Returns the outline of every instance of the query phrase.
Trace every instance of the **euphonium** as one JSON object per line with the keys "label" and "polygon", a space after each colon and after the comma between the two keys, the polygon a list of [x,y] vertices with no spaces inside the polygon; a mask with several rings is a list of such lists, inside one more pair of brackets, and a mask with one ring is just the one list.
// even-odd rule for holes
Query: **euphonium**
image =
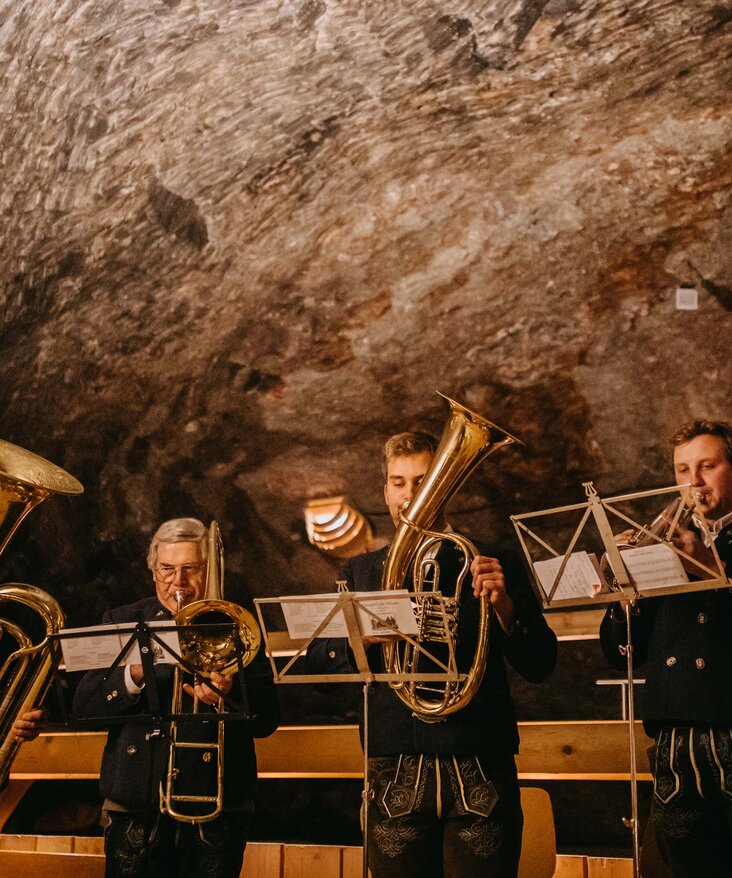
{"label": "euphonium", "polygon": [[[37,614],[45,632],[44,637],[37,644],[21,626],[9,620],[0,619],[0,642],[10,636],[17,646],[0,666],[0,788],[7,777],[19,744],[14,737],[12,725],[19,716],[41,703],[49,687],[58,645],[48,637],[64,626],[64,616],[56,600],[36,586],[19,583],[9,583],[0,587],[0,604],[14,603],[28,607]],[[83,491],[82,485],[67,472],[33,453],[0,439],[0,555],[4,551],[18,526],[33,508],[53,493],[76,494]]]}
{"label": "euphonium", "polygon": [[[492,423],[445,396],[451,411],[430,466],[407,509],[403,511],[386,559],[382,580],[382,589],[389,590],[404,588],[412,573],[412,587],[415,592],[439,591],[443,594],[447,631],[443,622],[443,614],[438,604],[424,597],[419,600],[417,610],[419,633],[416,638],[418,643],[460,641],[459,622],[462,584],[478,551],[468,539],[452,532],[437,532],[430,530],[452,498],[479,464],[489,455],[501,448],[520,441]],[[474,696],[484,675],[489,645],[490,605],[487,597],[481,597],[476,647],[471,666],[464,679],[443,684],[406,682],[390,683],[396,694],[416,715],[425,720],[438,720],[463,708]],[[397,674],[418,673],[419,650],[406,641],[382,645],[386,672]],[[454,586],[450,583],[439,583],[439,568],[436,560],[426,557],[442,541],[454,542],[463,553],[464,561]]]}
{"label": "euphonium", "polygon": [[[222,539],[216,521],[212,521],[209,530],[207,576],[204,598],[186,605],[180,606],[175,617],[176,625],[181,627],[179,634],[182,658],[197,671],[198,676],[208,678],[215,672],[224,675],[235,674],[240,660],[243,668],[255,658],[260,646],[261,638],[259,627],[252,614],[242,607],[223,599],[224,560]],[[224,757],[224,722],[217,722],[217,741],[213,743],[183,741],[179,739],[177,722],[172,721],[170,732],[170,747],[167,777],[160,790],[160,810],[181,822],[196,823],[208,822],[218,816],[223,809]],[[189,795],[176,792],[175,783],[177,775],[176,758],[178,750],[193,748],[215,755],[217,762],[216,795]],[[183,671],[180,666],[175,668],[171,714],[181,714],[183,705]],[[196,806],[210,804],[212,809],[202,814],[181,812],[175,803],[188,803]],[[198,713],[198,700],[194,699],[194,713]],[[222,712],[224,708],[221,698],[217,709]],[[240,652],[237,648],[237,635],[241,645]]]}

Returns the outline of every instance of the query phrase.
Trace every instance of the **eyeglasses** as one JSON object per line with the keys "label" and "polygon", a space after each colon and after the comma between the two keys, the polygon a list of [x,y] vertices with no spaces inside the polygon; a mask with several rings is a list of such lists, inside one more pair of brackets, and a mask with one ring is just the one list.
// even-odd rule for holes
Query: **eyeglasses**
{"label": "eyeglasses", "polygon": [[159,565],[153,569],[156,579],[164,583],[170,583],[174,581],[179,570],[182,578],[190,578],[200,573],[206,565],[203,562],[196,564],[170,565]]}

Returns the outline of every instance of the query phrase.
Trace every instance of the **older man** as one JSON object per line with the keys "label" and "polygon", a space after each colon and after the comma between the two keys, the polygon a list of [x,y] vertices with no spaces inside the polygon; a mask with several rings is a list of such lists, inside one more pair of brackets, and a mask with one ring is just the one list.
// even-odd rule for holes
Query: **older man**
{"label": "older man", "polygon": [[[662,855],[666,857],[674,878],[728,878],[732,871],[732,595],[728,588],[641,600],[631,616],[634,664],[647,668],[643,700],[643,719],[647,733],[656,739],[651,820]],[[678,484],[690,483],[697,502],[695,521],[689,528],[679,528],[672,536],[673,544],[698,561],[713,568],[712,540],[728,576],[732,559],[732,426],[725,422],[697,420],[680,427],[672,441],[675,478]],[[619,669],[627,662],[619,649],[627,641],[625,616],[614,606],[607,611],[601,627],[601,640],[608,660]],[[689,574],[698,578],[698,568],[685,561]]]}
{"label": "older man", "polygon": [[[224,812],[212,821],[191,824],[177,821],[159,811],[159,787],[167,771],[169,723],[155,723],[147,716],[151,711],[141,665],[128,665],[115,671],[105,680],[103,670],[86,673],[75,693],[74,708],[78,717],[105,717],[109,730],[100,775],[100,788],[104,798],[106,878],[127,876],[239,878],[256,777],[256,761],[252,737],[268,736],[277,728],[279,714],[268,662],[260,655],[243,671],[252,721],[225,723],[224,768]],[[153,622],[172,619],[179,606],[201,599],[206,589],[208,531],[199,520],[183,518],[164,522],[153,536],[147,559],[155,590],[154,596],[105,613],[105,623]],[[180,775],[176,780],[189,794],[197,783],[203,787],[198,793],[209,794],[216,759],[211,750],[186,750],[175,763]],[[198,742],[215,742],[218,723],[204,718],[207,710],[212,714],[219,695],[203,681],[185,685],[189,697],[195,695],[204,706],[200,719],[179,722],[181,737]],[[154,665],[157,688],[166,710],[170,710],[173,669],[169,664]],[[236,699],[238,689],[231,676],[211,675],[211,683],[220,691]]]}
{"label": "older man", "polygon": [[[375,878],[516,878],[523,822],[514,756],[518,749],[518,731],[504,660],[528,680],[537,683],[547,678],[555,666],[557,641],[543,617],[520,563],[510,556],[485,549],[473,561],[461,596],[460,623],[477,616],[478,597],[486,596],[493,608],[486,671],[473,699],[461,709],[435,722],[413,714],[387,684],[375,684],[369,704],[369,775],[375,796],[369,815],[368,859]],[[393,435],[384,446],[385,502],[396,526],[401,511],[411,502],[431,464],[438,441],[428,434],[417,432]],[[352,590],[379,590],[387,547],[349,560],[341,576]],[[322,638],[308,652],[308,663],[315,672],[349,672],[355,667],[346,641]],[[448,592],[463,562],[460,553],[450,541],[437,552],[441,581]],[[468,630],[457,645],[458,659],[472,657],[475,650],[475,629]],[[383,670],[377,638],[365,639],[373,671]],[[450,530],[445,519],[435,522],[435,529]]]}

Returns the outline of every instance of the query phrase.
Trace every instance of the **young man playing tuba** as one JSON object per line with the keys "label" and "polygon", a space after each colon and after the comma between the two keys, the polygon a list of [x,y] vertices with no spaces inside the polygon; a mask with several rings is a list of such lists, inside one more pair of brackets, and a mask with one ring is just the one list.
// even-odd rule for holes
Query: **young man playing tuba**
{"label": "young man playing tuba", "polygon": [[[474,697],[466,705],[434,722],[414,713],[386,683],[373,684],[369,704],[369,777],[374,796],[368,811],[368,860],[374,878],[514,878],[517,874],[523,821],[514,755],[518,752],[518,730],[504,663],[508,661],[525,679],[538,684],[547,678],[556,665],[557,640],[547,624],[518,560],[483,548],[471,564],[460,595],[460,624],[467,623],[467,633],[459,636],[457,651],[458,666],[469,664],[477,647],[475,622],[481,597],[485,597],[493,610],[489,615],[489,646],[484,674]],[[432,462],[438,443],[431,435],[417,432],[393,435],[384,447],[385,501],[396,527],[401,513],[407,510]],[[389,546],[348,560],[341,576],[352,591],[379,590]],[[309,669],[317,673],[354,672],[353,657],[345,640],[321,639],[308,650]],[[448,591],[463,565],[462,550],[451,541],[435,547],[442,592]],[[379,638],[364,639],[372,671],[384,671]],[[448,523],[439,515],[431,529],[449,532]]]}

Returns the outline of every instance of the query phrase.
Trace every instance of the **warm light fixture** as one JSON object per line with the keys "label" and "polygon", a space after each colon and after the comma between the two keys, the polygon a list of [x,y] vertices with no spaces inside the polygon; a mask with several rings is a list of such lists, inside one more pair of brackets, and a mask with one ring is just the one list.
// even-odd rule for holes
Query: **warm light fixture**
{"label": "warm light fixture", "polygon": [[307,536],[311,544],[326,553],[339,558],[349,558],[368,550],[372,539],[371,527],[362,514],[349,503],[344,495],[308,500],[304,513]]}

